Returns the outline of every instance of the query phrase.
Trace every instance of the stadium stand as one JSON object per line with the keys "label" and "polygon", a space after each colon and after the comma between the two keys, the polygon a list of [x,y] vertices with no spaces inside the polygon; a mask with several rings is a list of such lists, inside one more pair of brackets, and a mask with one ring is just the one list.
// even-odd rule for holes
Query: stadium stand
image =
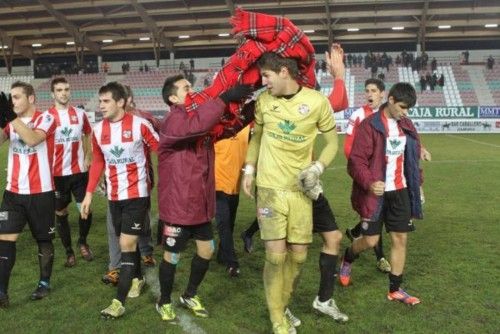
{"label": "stadium stand", "polygon": [[[99,88],[101,86],[106,82],[106,76],[102,73],[93,73],[89,74],[83,74],[79,75],[73,74],[64,76],[68,81],[70,83],[72,99],[71,100],[73,105],[77,106],[81,105],[86,106],[89,101],[96,96]],[[36,90],[37,100],[37,107],[41,110],[47,110],[52,105],[53,101],[51,95],[50,83],[52,79],[48,79],[40,84]]]}
{"label": "stadium stand", "polygon": [[129,72],[127,73],[123,82],[131,87],[134,93],[134,100],[138,109],[150,111],[154,113],[165,110],[165,104],[163,101],[161,93],[162,87],[166,77],[182,73],[177,70],[171,70],[161,70],[145,72]]}
{"label": "stadium stand", "polygon": [[495,104],[500,106],[500,68],[497,66],[490,70],[491,69],[484,69],[484,76],[486,80],[487,84],[489,88]]}

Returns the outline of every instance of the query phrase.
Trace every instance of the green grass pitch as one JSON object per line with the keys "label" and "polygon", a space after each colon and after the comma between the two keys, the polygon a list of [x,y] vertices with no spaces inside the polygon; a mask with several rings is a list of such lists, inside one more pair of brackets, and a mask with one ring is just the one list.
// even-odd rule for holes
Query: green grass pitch
{"label": "green grass pitch", "polygon": [[[315,314],[311,305],[317,292],[319,276],[318,261],[321,239],[316,235],[290,306],[303,323],[298,333],[500,333],[500,290],[498,286],[500,275],[499,247],[500,229],[500,134],[470,135],[422,135],[423,143],[433,154],[433,161],[424,163],[426,203],[424,207],[425,220],[416,222],[417,230],[410,235],[404,287],[422,299],[422,304],[412,307],[387,301],[385,297],[388,285],[386,276],[376,271],[374,255],[371,251],[364,253],[353,267],[352,285],[346,288],[335,285],[334,297],[339,307],[351,318],[347,324],[341,325],[324,316]],[[93,202],[94,222],[89,239],[96,260],[88,264],[78,257],[77,267],[64,269],[64,252],[58,237],[54,240],[56,255],[52,279],[52,292],[46,299],[33,302],[28,299],[38,280],[37,247],[28,229],[21,236],[17,245],[17,260],[12,274],[9,293],[11,301],[10,309],[0,311],[1,333],[271,333],[265,304],[262,281],[263,247],[257,236],[253,239],[257,248],[251,255],[243,253],[239,234],[254,219],[254,204],[242,195],[235,234],[236,245],[241,265],[241,278],[230,279],[222,266],[213,261],[199,292],[210,314],[209,319],[196,319],[179,307],[175,307],[182,322],[175,326],[163,324],[153,307],[158,293],[157,268],[146,272],[150,285],[139,298],[127,300],[125,317],[117,320],[102,320],[98,313],[115,297],[115,288],[102,284],[100,278],[107,268],[107,244],[105,222],[105,199],[96,195]],[[357,218],[350,206],[351,181],[345,170],[346,162],[341,148],[336,159],[322,177],[326,195],[333,208],[342,231],[354,224]],[[192,245],[181,257],[172,298],[176,300],[185,287],[194,249]],[[7,148],[5,143],[0,151],[1,180],[4,186]],[[76,209],[72,204],[70,218],[74,242],[77,234]],[[389,255],[389,238],[384,236],[385,252]],[[161,250],[156,248],[156,260],[160,259]],[[156,216],[156,195],[152,212]],[[343,238],[342,251],[349,241]]]}

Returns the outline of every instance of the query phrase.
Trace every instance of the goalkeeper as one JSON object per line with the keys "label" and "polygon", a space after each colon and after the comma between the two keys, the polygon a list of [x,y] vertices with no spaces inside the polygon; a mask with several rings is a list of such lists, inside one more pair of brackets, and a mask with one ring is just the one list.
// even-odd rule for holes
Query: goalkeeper
{"label": "goalkeeper", "polygon": [[[264,285],[266,298],[274,333],[294,333],[290,319],[284,315],[293,289],[294,282],[307,255],[307,247],[312,241],[312,198],[317,199],[319,195],[319,176],[334,159],[338,146],[336,127],[328,99],[320,93],[312,89],[302,86],[298,83],[299,71],[297,63],[294,59],[281,57],[273,53],[265,53],[258,61],[263,84],[268,89],[257,99],[254,134],[249,144],[243,181],[243,189],[246,194],[251,196],[252,184],[255,170],[258,170],[256,182],[257,188],[257,216],[261,230],[261,237],[265,242],[266,256],[264,271]],[[311,161],[313,146],[318,130],[323,133],[326,144],[316,161]]]}

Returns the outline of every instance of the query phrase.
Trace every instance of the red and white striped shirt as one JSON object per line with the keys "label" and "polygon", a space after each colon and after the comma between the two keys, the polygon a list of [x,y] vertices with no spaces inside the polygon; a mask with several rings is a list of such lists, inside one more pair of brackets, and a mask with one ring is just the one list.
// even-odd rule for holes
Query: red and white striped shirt
{"label": "red and white striped shirt", "polygon": [[407,187],[406,180],[404,173],[404,155],[406,143],[406,136],[395,119],[386,117],[383,113],[381,118],[386,132],[386,168],[385,191],[390,191],[399,190]]}
{"label": "red and white striped shirt", "polygon": [[12,125],[10,124],[4,128],[4,133],[10,139],[8,162],[7,184],[6,189],[11,192],[19,194],[35,194],[54,190],[52,168],[54,145],[54,133],[57,125],[53,116],[48,113],[42,113],[37,110],[32,117],[20,118],[28,127],[46,132],[46,140],[33,147],[28,146],[15,131]]}
{"label": "red and white striped shirt", "polygon": [[348,121],[348,125],[346,131],[346,135],[344,143],[344,152],[347,159],[348,159],[352,148],[353,143],[356,130],[359,125],[365,118],[378,111],[379,110],[373,110],[369,105],[365,105],[359,108],[352,113]]}
{"label": "red and white striped shirt", "polygon": [[92,139],[93,149],[93,160],[89,175],[88,192],[94,192],[103,169],[105,169],[107,196],[109,200],[114,201],[145,197],[150,196],[151,183],[148,175],[147,154],[148,150],[157,151],[159,140],[158,135],[147,120],[127,112],[120,121],[112,122],[106,119],[95,125]]}
{"label": "red and white striped shirt", "polygon": [[84,164],[84,156],[82,140],[83,135],[89,135],[92,130],[90,123],[84,110],[70,106],[67,110],[57,110],[54,106],[47,111],[56,118],[57,128],[55,134],[55,140],[54,163],[53,170],[54,176],[63,176],[86,172],[87,170]]}

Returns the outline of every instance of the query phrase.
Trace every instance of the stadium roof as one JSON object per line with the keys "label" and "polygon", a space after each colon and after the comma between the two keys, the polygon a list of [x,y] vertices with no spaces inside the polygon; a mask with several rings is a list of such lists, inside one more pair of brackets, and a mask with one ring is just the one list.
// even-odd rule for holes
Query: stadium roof
{"label": "stadium roof", "polygon": [[120,51],[151,50],[155,44],[163,50],[178,50],[218,48],[233,48],[236,42],[231,36],[224,35],[230,32],[229,18],[236,7],[254,11],[286,16],[307,33],[313,43],[325,45],[332,40],[348,43],[385,42],[417,42],[423,38],[427,41],[478,40],[498,41],[500,37],[500,0],[371,0],[284,0],[280,1],[262,0],[71,0],[0,0],[0,49],[4,45],[7,51],[13,50],[16,57],[34,58],[38,55],[62,54],[75,52],[75,45],[83,46],[88,53],[99,54]]}

